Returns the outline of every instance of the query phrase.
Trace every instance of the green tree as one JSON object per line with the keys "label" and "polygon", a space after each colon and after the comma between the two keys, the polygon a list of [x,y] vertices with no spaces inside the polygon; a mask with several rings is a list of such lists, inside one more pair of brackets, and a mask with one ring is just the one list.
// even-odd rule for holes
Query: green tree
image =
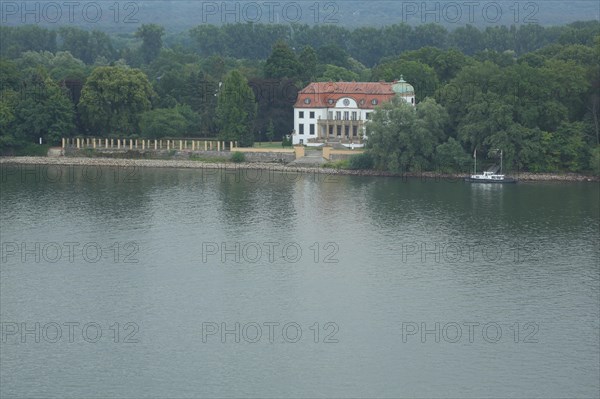
{"label": "green tree", "polygon": [[253,127],[256,115],[257,107],[254,94],[245,77],[238,70],[233,70],[227,76],[219,92],[216,113],[217,128],[220,130],[218,135],[221,140],[234,141],[238,141],[241,146],[251,146],[254,141]]}
{"label": "green tree", "polygon": [[68,51],[76,58],[81,60],[88,65],[94,63],[99,57],[103,57],[108,60],[113,60],[116,55],[111,39],[106,33],[99,31],[94,31],[90,32],[76,27],[68,26],[64,26],[58,29],[58,35],[61,43],[60,48],[63,51]]}
{"label": "green tree", "polygon": [[310,46],[305,46],[299,56],[298,59],[301,66],[302,74],[302,78],[303,82],[307,84],[312,81],[316,78],[318,60],[316,51]]}
{"label": "green tree", "polygon": [[15,142],[36,143],[40,137],[49,144],[55,145],[60,142],[61,137],[68,137],[73,133],[75,126],[74,122],[75,114],[73,106],[67,94],[67,90],[60,87],[41,70],[36,73],[32,73],[24,80],[22,88],[18,94],[14,93],[6,100],[2,101],[2,121],[3,135],[13,135]]}
{"label": "green tree", "polygon": [[380,80],[391,81],[399,79],[402,74],[404,79],[412,85],[415,89],[415,94],[417,102],[422,101],[427,95],[432,95],[439,86],[439,82],[436,73],[433,68],[419,61],[408,61],[401,59],[395,59],[383,63],[374,68],[372,72],[374,80]]}
{"label": "green tree", "polygon": [[328,65],[323,65],[323,69],[316,81],[324,82],[331,81],[335,82],[340,81],[355,81],[359,80],[359,75],[345,68],[334,65]]}
{"label": "green tree", "polygon": [[157,109],[144,112],[140,116],[140,129],[142,137],[150,139],[183,137],[188,123],[184,116],[180,114],[177,109],[173,108],[169,109]]}
{"label": "green tree", "polygon": [[331,64],[339,67],[346,68],[350,66],[348,61],[349,57],[348,53],[341,47],[336,44],[329,44],[318,48],[317,53],[319,62],[323,64]]}
{"label": "green tree", "polygon": [[464,171],[466,165],[470,162],[470,157],[464,150],[458,141],[451,137],[444,143],[437,146],[435,152],[435,161],[436,167],[443,171]]}
{"label": "green tree", "polygon": [[165,31],[163,27],[156,24],[144,24],[135,31],[135,36],[142,39],[142,45],[140,49],[143,58],[146,63],[149,63],[157,58],[163,45],[162,36],[164,35]]}
{"label": "green tree", "polygon": [[394,98],[391,102],[385,103],[376,110],[371,120],[367,125],[367,149],[373,157],[375,167],[379,169],[386,169],[396,172],[404,170],[424,170],[430,168],[435,149],[444,136],[444,130],[448,120],[448,114],[443,107],[430,98],[419,104],[416,108],[399,98]]}
{"label": "green tree", "polygon": [[275,137],[275,130],[274,126],[273,121],[272,119],[269,119],[269,122],[268,127],[266,133],[267,139],[268,137],[269,142],[273,142],[273,141]]}
{"label": "green tree", "polygon": [[156,96],[146,76],[141,70],[122,67],[97,67],[92,73],[83,87],[80,102],[78,106],[85,125],[91,134],[105,136],[109,134],[116,134],[125,135],[132,134],[138,130],[140,117],[143,112],[150,110],[151,106],[151,100]]}
{"label": "green tree", "polygon": [[285,42],[279,41],[274,45],[272,53],[267,60],[264,68],[265,76],[268,78],[290,78],[295,79],[301,76],[302,67],[292,50]]}

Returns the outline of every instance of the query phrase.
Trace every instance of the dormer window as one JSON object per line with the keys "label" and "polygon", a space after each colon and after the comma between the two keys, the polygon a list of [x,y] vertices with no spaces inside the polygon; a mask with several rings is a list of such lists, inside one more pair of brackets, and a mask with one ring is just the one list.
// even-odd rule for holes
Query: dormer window
{"label": "dormer window", "polygon": [[371,102],[372,105],[376,105],[378,104],[378,100],[376,99],[372,99]]}
{"label": "dormer window", "polygon": [[304,103],[308,105],[308,104],[312,103],[311,102],[310,98],[305,98],[304,101]]}

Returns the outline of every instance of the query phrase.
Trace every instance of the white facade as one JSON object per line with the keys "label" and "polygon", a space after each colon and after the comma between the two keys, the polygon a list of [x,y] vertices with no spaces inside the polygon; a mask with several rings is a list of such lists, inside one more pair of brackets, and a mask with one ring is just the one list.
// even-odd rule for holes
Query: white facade
{"label": "white facade", "polygon": [[414,89],[407,83],[401,80],[389,83],[383,82],[376,83],[372,82],[360,83],[355,82],[321,83],[312,83],[299,93],[294,109],[294,121],[292,139],[294,145],[302,144],[312,146],[319,146],[328,141],[338,141],[348,147],[358,147],[362,146],[365,133],[365,124],[377,106],[398,96],[411,104],[415,104]]}

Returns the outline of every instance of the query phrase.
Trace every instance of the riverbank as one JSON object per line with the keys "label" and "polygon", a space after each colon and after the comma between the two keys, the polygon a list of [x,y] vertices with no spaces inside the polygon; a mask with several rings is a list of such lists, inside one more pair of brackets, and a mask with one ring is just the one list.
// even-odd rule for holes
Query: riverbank
{"label": "riverbank", "polygon": [[[364,176],[373,176],[451,180],[462,179],[466,174],[452,174],[433,172],[392,173],[384,171],[366,170],[353,170],[316,167],[303,167],[287,166],[283,164],[263,163],[218,163],[187,160],[132,159],[69,157],[0,157],[0,165],[48,165],[126,167],[209,169],[240,170],[241,169],[278,171],[287,173],[291,172],[307,174],[314,174]],[[519,173],[510,175],[521,181],[545,181],[574,182],[578,181],[591,182],[600,182],[600,176],[590,176],[570,173],[566,174],[532,173]]]}

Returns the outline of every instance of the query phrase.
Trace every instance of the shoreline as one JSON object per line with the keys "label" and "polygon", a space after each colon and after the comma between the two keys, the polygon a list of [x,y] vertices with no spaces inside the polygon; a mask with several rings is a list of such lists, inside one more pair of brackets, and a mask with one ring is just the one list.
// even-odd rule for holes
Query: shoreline
{"label": "shoreline", "polygon": [[[467,174],[457,173],[419,172],[398,173],[370,170],[354,170],[314,167],[297,167],[274,163],[256,163],[252,162],[234,163],[215,163],[185,160],[143,159],[96,158],[78,157],[38,157],[27,156],[23,157],[0,157],[0,165],[8,164],[26,165],[90,166],[125,167],[199,169],[216,169],[237,170],[241,169],[256,170],[267,170],[271,171],[334,175],[362,176],[373,177],[393,177],[408,178],[443,179],[454,180],[465,178]],[[573,182],[600,182],[600,176],[590,176],[572,173],[559,174],[545,173],[533,173],[526,172],[510,175],[521,181],[533,182],[538,181]]]}

